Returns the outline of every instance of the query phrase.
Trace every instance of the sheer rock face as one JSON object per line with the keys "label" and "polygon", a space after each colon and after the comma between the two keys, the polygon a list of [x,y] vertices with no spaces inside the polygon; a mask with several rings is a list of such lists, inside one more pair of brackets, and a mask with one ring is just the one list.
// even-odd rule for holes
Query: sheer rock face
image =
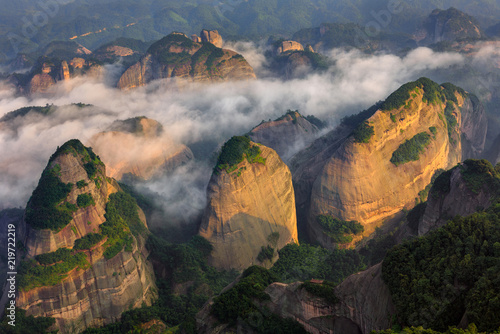
{"label": "sheer rock face", "polygon": [[456,216],[467,216],[478,211],[478,208],[486,209],[491,206],[492,201],[495,197],[495,192],[490,188],[488,184],[484,184],[479,191],[475,192],[468,186],[462,175],[462,169],[467,169],[466,165],[462,164],[452,170],[449,179],[450,188],[448,192],[444,194],[438,190],[432,188],[430,192],[424,214],[418,226],[418,236],[423,235],[446,224],[446,222]]}
{"label": "sheer rock face", "polygon": [[247,80],[256,78],[252,68],[241,55],[231,50],[223,49],[208,43],[200,43],[193,41],[183,34],[173,33],[153,44],[143,58],[138,62],[127,69],[118,82],[118,88],[125,90],[145,85],[154,80],[169,78],[175,78],[190,82],[217,82],[235,80]]}
{"label": "sheer rock face", "polygon": [[290,112],[275,121],[264,122],[253,129],[250,133],[250,137],[253,141],[274,149],[285,162],[289,161],[291,157],[301,149],[309,145],[316,137],[320,133],[318,127],[310,122],[296,111]]}
{"label": "sheer rock face", "polygon": [[101,158],[107,167],[108,175],[120,181],[124,175],[129,174],[138,179],[147,180],[160,175],[165,172],[171,171],[180,166],[192,160],[194,156],[190,149],[184,145],[176,143],[164,132],[161,124],[154,120],[142,117],[115,122],[108,131],[97,134],[91,138],[90,144]]}
{"label": "sheer rock face", "polygon": [[260,146],[262,152],[261,156],[266,159],[265,165],[258,163],[251,164],[246,160],[239,164],[237,170],[229,175],[225,170],[213,174],[207,189],[208,203],[203,218],[199,233],[213,244],[214,248],[209,262],[218,268],[242,270],[253,264],[260,264],[256,259],[262,248],[270,244],[269,237],[273,232],[279,232],[279,239],[274,248],[279,249],[291,242],[297,242],[297,226],[294,195],[290,171],[273,149]]}
{"label": "sheer rock face", "polygon": [[[78,333],[89,327],[101,326],[119,320],[122,313],[132,307],[139,307],[144,303],[149,306],[157,296],[152,265],[146,260],[148,255],[143,235],[134,235],[131,253],[124,250],[108,260],[103,255],[106,238],[91,249],[83,251],[90,265],[87,269],[74,268],[58,285],[38,287],[25,291],[18,291],[17,306],[27,311],[27,315],[52,317],[56,319],[55,329],[63,333]],[[109,194],[120,190],[115,181],[107,180],[105,173],[105,167],[102,163],[98,165],[94,176],[90,179],[83,165],[83,154],[71,152],[63,152],[52,158],[47,168],[60,167],[59,179],[63,182],[73,184],[72,190],[64,201],[75,204],[78,194],[91,194],[95,204],[73,212],[71,222],[59,231],[44,229],[36,229],[27,224],[27,233],[24,243],[27,249],[27,257],[31,258],[37,255],[55,251],[62,247],[73,248],[74,241],[92,232],[98,233],[100,224],[105,221],[104,214]],[[82,180],[87,184],[79,190],[75,183]],[[144,214],[137,208],[141,221],[146,225]]]}
{"label": "sheer rock face", "polygon": [[[300,151],[292,165],[298,196],[297,201],[299,209],[305,208],[310,238],[319,242],[326,247],[333,246],[317,222],[316,217],[322,214],[332,215],[343,220],[356,220],[365,226],[365,235],[369,235],[387,218],[404,209],[413,207],[419,192],[429,184],[434,173],[439,169],[447,169],[455,165],[464,158],[465,152],[472,152],[470,143],[474,143],[476,152],[482,151],[484,140],[484,133],[480,133],[483,126],[484,112],[481,107],[473,108],[469,97],[456,92],[458,103],[453,112],[458,124],[450,139],[444,114],[445,103],[439,102],[432,104],[422,101],[423,93],[421,89],[413,98],[409,108],[402,107],[396,110],[386,111],[379,110],[368,119],[369,125],[373,126],[374,134],[367,143],[356,143],[353,137],[348,137],[349,130],[344,126],[323,138],[318,139],[307,151],[313,151],[317,153],[306,152],[305,157],[300,159]],[[396,166],[390,161],[393,153],[407,140],[422,132],[428,133],[431,137],[430,143],[420,155],[418,161],[412,161]],[[468,131],[469,142],[460,140],[460,136],[463,131]],[[479,122],[480,126],[471,126],[473,118]],[[435,135],[430,132],[431,126],[435,128]]]}
{"label": "sheer rock face", "polygon": [[[203,29],[200,34],[201,42],[207,42],[211,43],[217,47],[222,49],[223,41],[221,35],[219,34],[217,30],[210,31]],[[198,41],[198,39],[194,40],[196,39],[193,38],[194,41]]]}

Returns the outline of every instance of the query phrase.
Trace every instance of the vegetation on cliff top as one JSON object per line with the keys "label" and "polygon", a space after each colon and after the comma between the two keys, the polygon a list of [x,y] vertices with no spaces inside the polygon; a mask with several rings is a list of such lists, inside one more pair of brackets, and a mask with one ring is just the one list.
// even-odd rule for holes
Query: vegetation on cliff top
{"label": "vegetation on cliff top", "polygon": [[261,151],[258,144],[252,144],[249,138],[245,136],[234,136],[229,140],[223,146],[217,162],[215,170],[216,172],[225,170],[228,174],[236,170],[238,164],[242,162],[246,158],[249,163],[258,163],[265,164],[266,159],[261,157]]}
{"label": "vegetation on cliff top", "polygon": [[495,204],[486,211],[476,213],[466,218],[456,217],[445,226],[421,238],[406,242],[393,248],[387,255],[383,263],[383,278],[389,288],[398,313],[398,318],[403,326],[422,326],[443,332],[451,325],[459,323],[465,313],[470,323],[475,323],[480,331],[494,331],[500,327],[500,304],[496,296],[500,295],[500,204]]}
{"label": "vegetation on cliff top", "polygon": [[421,153],[423,153],[426,147],[430,144],[431,140],[431,136],[426,132],[421,132],[410,139],[406,141],[402,144],[394,151],[390,160],[396,167],[400,165],[412,161],[418,161]]}
{"label": "vegetation on cliff top", "polygon": [[389,96],[383,103],[381,106],[381,110],[386,111],[397,109],[406,105],[412,94],[419,93],[422,88],[423,92],[422,102],[433,104],[439,102],[451,101],[457,103],[455,92],[457,92],[462,95],[467,96],[464,90],[452,84],[447,83],[440,85],[429,79],[424,77],[422,77],[416,81],[407,83],[403,85]]}

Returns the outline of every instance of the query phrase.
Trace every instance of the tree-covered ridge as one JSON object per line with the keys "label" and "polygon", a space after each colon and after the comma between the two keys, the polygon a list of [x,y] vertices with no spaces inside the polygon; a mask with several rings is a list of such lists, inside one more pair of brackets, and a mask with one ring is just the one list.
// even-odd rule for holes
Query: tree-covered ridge
{"label": "tree-covered ridge", "polygon": [[[72,213],[78,209],[76,204],[65,201],[68,195],[75,186],[70,183],[66,184],[60,181],[60,176],[61,166],[58,164],[54,164],[55,159],[62,154],[71,154],[76,157],[81,157],[81,161],[89,177],[100,187],[102,180],[101,176],[96,175],[99,168],[105,166],[100,159],[91,149],[86,147],[78,139],[74,139],[67,142],[56,151],[51,157],[47,166],[43,172],[38,184],[28,202],[26,212],[26,222],[32,227],[36,229],[50,229],[54,231],[59,231],[67,225],[72,220]],[[79,196],[78,206],[82,208],[95,204],[90,194]]]}
{"label": "tree-covered ridge", "polygon": [[364,229],[363,225],[355,221],[344,221],[333,217],[328,215],[320,215],[315,218],[325,234],[331,238],[333,242],[341,244],[350,243],[353,239],[353,235],[358,235],[363,233]]}
{"label": "tree-covered ridge", "polygon": [[[307,333],[301,325],[294,321],[289,319],[284,319],[274,315],[257,305],[256,300],[264,301],[271,299],[264,291],[268,285],[279,280],[276,276],[264,268],[256,266],[252,266],[245,270],[240,279],[233,287],[215,298],[211,310],[212,315],[216,317],[221,323],[227,323],[233,326],[237,323],[238,319],[243,320],[247,326],[260,333]],[[262,321],[255,322],[249,321],[253,317],[259,317]]]}
{"label": "tree-covered ridge", "polygon": [[398,312],[398,318],[402,326],[422,326],[444,332],[448,327],[459,323],[465,313],[469,323],[475,323],[480,331],[496,331],[500,326],[500,302],[498,298],[500,291],[500,204],[497,203],[484,212],[479,212],[465,218],[457,217],[443,227],[425,236],[394,247],[387,255],[383,263],[383,278],[389,288]]}
{"label": "tree-covered ridge", "polygon": [[432,137],[426,132],[422,132],[407,140],[402,144],[394,151],[390,160],[396,167],[402,164],[412,161],[418,161],[420,156],[424,151],[426,147],[430,144]]}
{"label": "tree-covered ridge", "polygon": [[129,252],[132,251],[133,236],[146,236],[148,231],[140,219],[138,213],[138,207],[135,199],[125,192],[120,192],[109,195],[109,200],[106,206],[106,211],[105,215],[106,221],[100,225],[100,233],[108,239],[104,245],[105,249],[103,256],[107,259],[111,259],[124,249]]}
{"label": "tree-covered ridge", "polygon": [[455,92],[465,96],[467,95],[464,90],[449,83],[447,83],[440,85],[429,79],[424,77],[422,77],[416,81],[407,83],[403,85],[389,96],[383,103],[380,108],[384,111],[388,111],[398,109],[406,105],[410,98],[416,98],[417,94],[423,91],[423,95],[422,102],[432,104],[450,101],[457,103]]}
{"label": "tree-covered ridge", "polygon": [[266,159],[261,156],[261,150],[258,144],[252,143],[248,137],[244,136],[234,136],[223,145],[221,152],[218,158],[215,170],[217,172],[224,170],[229,174],[236,170],[238,165],[245,159],[250,163],[259,163],[265,165]]}

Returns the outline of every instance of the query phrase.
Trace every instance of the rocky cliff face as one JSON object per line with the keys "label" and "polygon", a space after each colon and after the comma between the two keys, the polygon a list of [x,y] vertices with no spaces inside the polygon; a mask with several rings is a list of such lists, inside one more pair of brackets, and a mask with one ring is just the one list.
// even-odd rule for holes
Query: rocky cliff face
{"label": "rocky cliff face", "polygon": [[[301,160],[297,159],[293,164],[294,179],[301,197],[297,202],[306,206],[310,237],[328,247],[333,246],[315,219],[322,214],[330,215],[343,220],[356,220],[365,226],[365,235],[369,234],[387,218],[403,209],[412,207],[419,192],[427,186],[436,170],[451,168],[463,158],[463,148],[460,136],[465,125],[464,119],[484,119],[484,112],[478,109],[470,116],[471,108],[462,108],[470,103],[470,97],[458,88],[440,87],[427,79],[418,81],[404,86],[392,95],[388,99],[366,122],[359,125],[352,135],[346,138],[347,129],[342,127],[323,139],[318,139],[317,144],[312,146],[316,154],[309,153]],[[476,143],[482,142],[484,133],[476,133],[474,129],[469,129],[470,141]],[[408,97],[389,108],[388,103],[404,91]],[[419,150],[415,144],[419,137],[429,138],[414,158],[408,158]],[[312,181],[310,201],[307,190]],[[431,92],[436,95],[434,101],[429,101]],[[446,90],[449,101],[444,96]],[[411,85],[411,92],[407,92]]]}
{"label": "rocky cliff face", "polygon": [[[123,312],[132,307],[140,307],[142,303],[150,304],[156,295],[153,270],[150,264],[146,261],[147,255],[143,234],[128,234],[124,237],[126,248],[118,248],[114,254],[110,256],[110,247],[119,247],[119,240],[110,239],[110,234],[102,234],[101,240],[88,247],[79,247],[70,257],[81,257],[83,253],[85,265],[67,269],[60,279],[40,284],[34,284],[25,278],[18,295],[17,306],[27,311],[27,315],[52,317],[56,319],[56,328],[62,333],[78,333],[89,327],[105,325],[118,320]],[[118,184],[105,176],[105,166],[93,152],[76,140],[72,140],[61,147],[51,158],[37,188],[34,192],[28,204],[25,216],[27,229],[25,244],[27,257],[26,261],[35,261],[22,263],[19,271],[22,277],[32,275],[30,266],[39,266],[40,272],[36,278],[41,280],[50,275],[38,262],[43,260],[38,256],[54,252],[63,248],[73,249],[78,241],[86,240],[91,234],[103,233],[100,225],[107,220],[104,216],[106,212],[109,195],[120,190]],[[142,222],[135,222],[147,232],[144,215],[136,206],[138,218]]]}
{"label": "rocky cliff face", "polygon": [[262,144],[275,150],[282,159],[286,162],[296,153],[303,148],[309,145],[319,134],[320,130],[317,126],[322,127],[321,121],[316,125],[312,123],[306,118],[296,111],[290,111],[283,116],[273,121],[263,122],[259,125],[250,131],[249,135],[253,142]]}
{"label": "rocky cliff face", "polygon": [[[199,234],[211,242],[214,247],[209,262],[218,268],[243,270],[254,263],[259,264],[257,257],[263,247],[270,245],[277,250],[289,243],[297,241],[297,227],[294,194],[290,171],[273,149],[264,146],[251,143],[252,146],[256,146],[261,149],[260,157],[264,163],[251,163],[246,159],[236,165],[235,169],[229,173],[222,169],[213,174],[208,186],[207,193],[208,202],[200,228]],[[273,242],[271,235],[276,232],[280,233],[278,240]]]}
{"label": "rocky cliff face", "polygon": [[467,38],[472,39],[479,39],[484,36],[479,24],[474,18],[454,8],[450,8],[446,10],[437,9],[432,12],[423,24],[423,26],[421,30],[417,32],[416,37],[417,41],[422,45],[426,45],[446,41],[454,41]]}
{"label": "rocky cliff face", "polygon": [[122,179],[123,176],[128,174],[136,178],[146,180],[172,170],[188,162],[193,159],[193,154],[190,149],[183,145],[176,143],[164,132],[161,124],[156,121],[143,117],[138,117],[122,121],[118,121],[113,124],[108,131],[97,134],[90,139],[90,144],[100,156],[107,167],[108,175],[118,180]]}
{"label": "rocky cliff face", "polygon": [[30,73],[23,75],[17,75],[17,77],[12,76],[10,81],[16,85],[19,91],[30,94],[47,93],[51,87],[60,81],[68,80],[75,77],[82,76],[87,76],[95,78],[99,78],[102,74],[103,69],[101,65],[94,61],[77,57],[73,58],[68,61],[64,60],[50,59],[46,57],[40,57]]}
{"label": "rocky cliff face", "polygon": [[252,68],[242,56],[233,51],[219,48],[210,42],[198,43],[193,41],[183,34],[179,33],[172,33],[151,46],[145,56],[138,62],[127,69],[118,82],[118,88],[123,89],[129,89],[145,85],[154,80],[168,78],[176,78],[193,82],[212,82],[234,80],[241,80],[256,79]]}
{"label": "rocky cliff face", "polygon": [[457,215],[465,217],[479,210],[489,208],[498,195],[495,186],[498,183],[496,173],[490,163],[484,160],[466,160],[465,162],[442,174],[436,181],[429,194],[427,204],[423,216],[420,220],[418,227],[418,234],[423,235],[434,229],[438,228],[446,224],[447,221]]}

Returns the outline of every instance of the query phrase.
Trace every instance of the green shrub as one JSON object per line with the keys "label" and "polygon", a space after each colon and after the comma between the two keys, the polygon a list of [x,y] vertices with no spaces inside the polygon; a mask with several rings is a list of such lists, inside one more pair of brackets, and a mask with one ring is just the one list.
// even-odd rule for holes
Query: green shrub
{"label": "green shrub", "polygon": [[220,153],[215,170],[217,171],[224,170],[228,173],[230,173],[236,170],[238,164],[242,162],[246,158],[251,163],[258,163],[265,164],[266,159],[260,157],[261,151],[257,144],[252,146],[249,138],[244,136],[234,136],[224,144]]}
{"label": "green shrub", "polygon": [[429,134],[425,132],[423,132],[416,135],[412,138],[405,141],[405,143],[401,144],[395,152],[394,151],[390,160],[396,167],[400,165],[411,161],[415,161],[419,160],[420,154],[424,152],[425,148],[430,144],[431,138]]}
{"label": "green shrub", "polygon": [[268,245],[267,247],[262,246],[261,249],[261,250],[257,257],[257,260],[262,263],[263,262],[266,260],[272,260],[274,253],[274,248]]}
{"label": "green shrub", "polygon": [[85,208],[91,205],[95,205],[95,202],[90,193],[86,193],[88,194],[81,194],[77,196],[77,203],[78,207],[83,208]]}
{"label": "green shrub", "polygon": [[76,183],[78,189],[80,189],[88,185],[85,181],[86,180],[81,180]]}
{"label": "green shrub", "polygon": [[395,115],[391,113],[390,116],[391,121],[395,123],[396,123],[397,119],[396,121],[396,116]]}
{"label": "green shrub", "polygon": [[370,126],[368,121],[361,123],[358,127],[357,126],[353,132],[354,141],[357,143],[369,143],[370,139],[372,138],[374,134],[374,130],[373,126]]}
{"label": "green shrub", "polygon": [[349,243],[353,240],[352,235],[356,235],[361,234],[364,230],[364,226],[354,221],[344,221],[330,216],[324,215],[320,215],[316,217],[318,223],[326,234],[331,238],[333,242],[338,243]]}
{"label": "green shrub", "polygon": [[94,233],[90,233],[79,239],[75,240],[73,249],[76,250],[88,250],[90,249],[104,239],[104,236],[101,234]]}
{"label": "green shrub", "polygon": [[436,127],[429,127],[429,131],[435,136],[437,134],[437,130]]}
{"label": "green shrub", "polygon": [[334,291],[336,285],[332,282],[324,281],[321,283],[314,283],[310,281],[306,281],[300,286],[310,293],[316,296],[324,299],[331,304],[335,304],[339,302],[339,300]]}

